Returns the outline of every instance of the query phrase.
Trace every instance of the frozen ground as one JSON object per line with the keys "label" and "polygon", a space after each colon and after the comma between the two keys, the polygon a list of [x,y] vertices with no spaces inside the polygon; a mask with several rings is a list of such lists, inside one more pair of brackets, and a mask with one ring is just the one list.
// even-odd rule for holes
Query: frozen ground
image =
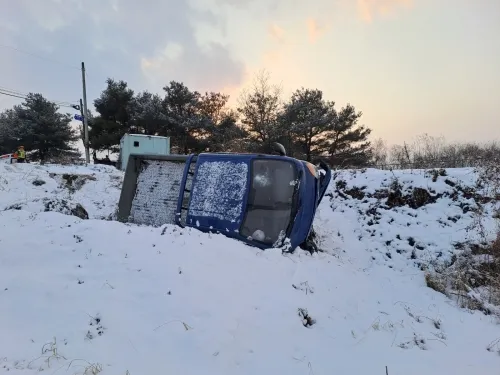
{"label": "frozen ground", "polygon": [[[435,182],[422,172],[347,171],[335,176],[315,222],[325,252],[311,256],[301,251],[285,257],[275,250],[263,252],[219,235],[204,234],[192,229],[141,227],[103,220],[113,214],[119,195],[121,173],[109,167],[70,167],[0,164],[0,372],[12,374],[35,374],[41,370],[50,374],[238,374],[385,374],[386,366],[390,375],[433,374],[500,374],[500,327],[494,317],[458,308],[455,302],[426,287],[422,267],[427,263],[445,261],[458,251],[456,243],[474,239],[474,233],[466,230],[474,218],[465,205],[474,206],[473,199],[459,194],[446,180],[466,186],[473,185],[475,176],[471,170],[450,170],[447,177],[439,176]],[[396,175],[404,193],[420,186],[441,196],[417,209],[402,204],[409,201],[395,199],[398,206],[386,209],[386,198],[375,192],[392,183]],[[71,214],[79,203],[89,215],[88,220],[55,212],[45,212],[47,208]],[[493,230],[493,219],[486,225]],[[61,208],[63,199],[69,209]],[[426,200],[417,195],[417,203]],[[59,203],[48,206],[47,200]]]}
{"label": "frozen ground", "polygon": [[32,212],[44,212],[49,206],[51,210],[66,212],[65,207],[72,208],[78,203],[84,207],[89,218],[107,218],[114,213],[121,189],[123,174],[113,167],[98,165],[92,165],[87,167],[79,166],[64,166],[56,165],[42,166],[34,164],[8,164],[0,162],[0,211],[6,208],[22,209]]}

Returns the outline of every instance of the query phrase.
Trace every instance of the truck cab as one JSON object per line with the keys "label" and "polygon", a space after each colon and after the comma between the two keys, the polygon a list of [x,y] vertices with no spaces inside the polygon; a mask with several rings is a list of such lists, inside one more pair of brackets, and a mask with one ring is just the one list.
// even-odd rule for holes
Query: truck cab
{"label": "truck cab", "polygon": [[217,232],[263,249],[283,246],[286,242],[292,250],[305,243],[310,233],[316,210],[325,192],[331,177],[331,172],[327,164],[316,165],[286,156],[253,154],[203,153],[196,155],[171,155],[167,156],[131,155],[127,166],[118,212],[119,220],[155,226],[174,224],[184,227],[193,227],[206,232]]}

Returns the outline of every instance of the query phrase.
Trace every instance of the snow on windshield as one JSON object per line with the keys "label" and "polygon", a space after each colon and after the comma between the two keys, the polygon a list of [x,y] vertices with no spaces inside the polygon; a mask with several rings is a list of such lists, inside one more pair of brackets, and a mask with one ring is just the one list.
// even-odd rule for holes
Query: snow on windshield
{"label": "snow on windshield", "polygon": [[196,175],[196,181],[193,188],[189,208],[189,216],[211,217],[232,222],[236,222],[240,217],[243,210],[243,199],[245,195],[248,175],[248,165],[244,162],[237,163],[230,161],[211,161],[207,162],[203,162],[198,168]]}

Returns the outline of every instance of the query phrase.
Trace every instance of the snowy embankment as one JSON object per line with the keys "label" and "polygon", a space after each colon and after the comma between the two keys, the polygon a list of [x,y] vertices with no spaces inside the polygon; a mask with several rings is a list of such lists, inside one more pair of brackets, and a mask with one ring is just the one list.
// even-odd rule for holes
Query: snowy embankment
{"label": "snowy embankment", "polygon": [[112,167],[100,165],[94,165],[86,167],[78,166],[62,166],[56,165],[42,166],[35,164],[12,164],[0,163],[0,211],[6,209],[26,210],[32,212],[54,211],[77,216],[81,218],[101,219],[110,218],[115,211],[121,188],[123,174],[119,171]]}
{"label": "snowy embankment", "polygon": [[[336,250],[347,249],[355,236],[361,244],[364,254],[367,249],[370,254],[369,264],[387,265],[399,272],[404,272],[415,266],[423,268],[431,264],[450,261],[453,256],[459,254],[466,243],[480,243],[483,239],[474,228],[479,216],[475,213],[479,201],[485,211],[481,221],[487,234],[486,240],[492,241],[496,235],[497,223],[493,216],[500,206],[498,201],[491,201],[475,188],[477,176],[474,170],[470,168],[450,169],[439,175],[439,171],[386,171],[373,169],[365,170],[335,172],[327,196],[322,205],[321,225],[330,229],[333,236],[330,243]],[[325,210],[326,205],[330,206],[331,210]]]}
{"label": "snowy embankment", "polygon": [[[325,253],[310,255],[300,252],[285,257],[275,250],[263,252],[222,236],[173,227],[149,228],[102,220],[114,212],[118,198],[121,174],[112,168],[17,165],[0,171],[0,370],[12,374],[34,374],[40,371],[61,374],[241,374],[385,374],[386,365],[390,374],[497,374],[500,367],[499,345],[494,343],[500,336],[500,327],[492,316],[460,309],[452,300],[425,286],[422,264],[426,261],[449,258],[456,250],[452,243],[467,240],[466,227],[474,220],[465,207],[474,203],[464,197],[444,196],[452,189],[440,176],[436,182],[419,172],[396,173],[403,189],[420,186],[443,195],[417,209],[401,206],[385,209],[386,197],[369,197],[391,180],[392,172],[372,171],[337,174],[314,222]],[[83,206],[90,220],[46,211],[59,206],[46,206],[47,199],[72,207]],[[459,170],[448,172],[450,181],[473,184],[473,171]],[[84,184],[67,184],[67,174],[72,182],[85,180]],[[362,188],[363,197],[351,189],[355,186]]]}

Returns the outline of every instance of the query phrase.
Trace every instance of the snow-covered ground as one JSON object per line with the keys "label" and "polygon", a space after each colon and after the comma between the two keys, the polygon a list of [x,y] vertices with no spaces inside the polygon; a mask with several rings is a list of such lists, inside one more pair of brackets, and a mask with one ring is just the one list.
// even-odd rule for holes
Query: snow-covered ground
{"label": "snow-covered ground", "polygon": [[47,209],[64,211],[65,206],[71,209],[78,203],[84,207],[87,212],[89,218],[106,218],[113,214],[117,205],[123,179],[123,173],[110,166],[98,165],[91,165],[87,167],[79,166],[67,166],[55,165],[43,166],[35,164],[14,164],[0,163],[0,211],[6,208],[22,209],[33,212],[42,212]]}
{"label": "snow-covered ground", "polygon": [[[283,255],[277,250],[261,251],[222,236],[174,227],[150,228],[103,220],[113,214],[119,195],[122,173],[105,166],[75,167],[0,164],[0,372],[29,375],[34,373],[143,375],[148,374],[386,374],[386,366],[390,375],[433,374],[500,374],[500,326],[494,317],[458,308],[455,302],[425,286],[422,264],[445,261],[458,251],[456,243],[475,238],[467,229],[475,218],[469,210],[475,203],[450,184],[473,185],[475,176],[472,170],[448,170],[448,177],[439,176],[435,182],[421,171],[345,171],[336,175],[314,221],[325,253]],[[386,209],[386,197],[379,190],[393,183],[396,176],[404,194],[420,186],[440,197],[416,209],[404,205]],[[47,210],[71,212],[79,203],[90,216],[88,220]],[[429,199],[416,194],[416,205]],[[303,317],[305,312],[313,321],[311,327]],[[493,231],[493,219],[485,224]]]}
{"label": "snow-covered ground", "polygon": [[[474,197],[482,198],[481,191],[475,189],[477,175],[472,168],[448,169],[445,176],[436,176],[423,170],[387,171],[374,169],[351,171],[341,171],[334,174],[329,193],[323,204],[319,218],[320,225],[333,231],[332,246],[338,250],[347,249],[355,236],[362,245],[363,253],[372,253],[368,264],[385,264],[399,272],[408,272],[408,267],[448,260],[459,251],[463,243],[480,241],[477,231],[471,229],[479,218],[473,211],[477,207]],[[497,229],[493,214],[500,207],[498,202],[484,204],[485,216],[482,220],[489,240],[493,240]],[[324,208],[328,204],[331,209]],[[388,197],[390,191],[393,195]]]}

